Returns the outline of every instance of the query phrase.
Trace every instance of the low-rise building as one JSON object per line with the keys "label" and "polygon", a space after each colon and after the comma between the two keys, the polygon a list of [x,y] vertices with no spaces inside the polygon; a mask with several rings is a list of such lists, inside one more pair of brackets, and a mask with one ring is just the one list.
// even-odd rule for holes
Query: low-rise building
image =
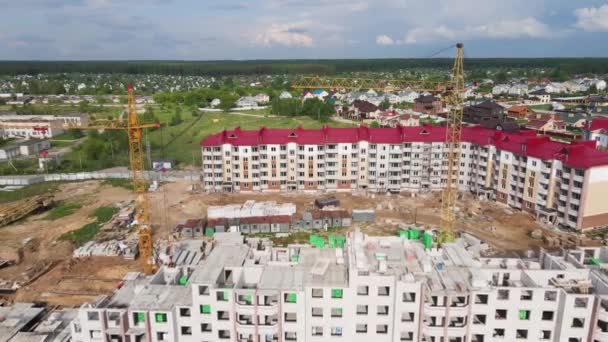
{"label": "low-rise building", "polygon": [[29,156],[34,155],[42,151],[48,150],[51,146],[48,140],[31,139],[29,140],[14,141],[9,142],[2,146],[0,146],[0,160],[12,159],[17,158],[23,156]]}

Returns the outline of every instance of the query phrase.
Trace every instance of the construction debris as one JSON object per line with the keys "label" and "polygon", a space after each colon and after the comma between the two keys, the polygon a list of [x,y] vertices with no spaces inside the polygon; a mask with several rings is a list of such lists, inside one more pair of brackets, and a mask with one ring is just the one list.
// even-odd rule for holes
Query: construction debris
{"label": "construction debris", "polygon": [[4,226],[19,220],[40,209],[45,209],[51,206],[53,202],[53,195],[48,194],[28,198],[23,200],[8,204],[3,204],[0,210],[0,227]]}
{"label": "construction debris", "polygon": [[127,240],[128,241],[118,240],[113,240],[102,242],[89,241],[83,246],[74,250],[73,255],[74,258],[79,258],[97,256],[104,256],[108,257],[117,256],[122,256],[126,259],[131,260],[135,259],[137,252],[137,239]]}

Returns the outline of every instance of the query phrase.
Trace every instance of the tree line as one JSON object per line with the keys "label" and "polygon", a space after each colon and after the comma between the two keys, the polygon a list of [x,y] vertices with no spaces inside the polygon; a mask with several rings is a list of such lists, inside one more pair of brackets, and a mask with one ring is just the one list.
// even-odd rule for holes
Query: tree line
{"label": "tree line", "polygon": [[[331,60],[266,60],[244,61],[8,61],[0,62],[0,74],[6,75],[52,73],[110,73],[133,74],[190,75],[225,76],[232,75],[305,74],[318,74],[322,75],[353,72],[366,72],[395,71],[400,69],[417,68],[432,68],[448,70],[453,66],[453,58],[443,58],[421,59],[412,58],[410,59],[353,59]],[[545,68],[557,70],[571,75],[576,74],[608,74],[608,58],[466,58],[465,63],[465,68],[470,71],[497,68]]]}

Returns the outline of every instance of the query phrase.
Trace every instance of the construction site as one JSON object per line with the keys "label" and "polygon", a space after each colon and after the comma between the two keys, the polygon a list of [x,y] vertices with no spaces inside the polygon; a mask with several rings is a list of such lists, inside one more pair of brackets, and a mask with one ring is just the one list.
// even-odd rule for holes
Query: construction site
{"label": "construction site", "polygon": [[[129,136],[130,178],[128,182],[101,180],[61,182],[43,193],[0,204],[0,304],[41,303],[56,308],[77,308],[90,319],[74,319],[71,334],[78,341],[94,340],[103,333],[116,342],[149,334],[136,326],[154,315],[156,323],[167,323],[167,314],[179,309],[181,317],[196,309],[191,290],[209,296],[208,287],[239,290],[298,291],[277,294],[293,305],[309,286],[331,289],[331,299],[341,299],[352,290],[363,296],[356,282],[382,282],[384,275],[396,276],[393,285],[411,290],[415,296],[402,302],[414,303],[423,283],[429,293],[472,293],[484,287],[511,286],[508,274],[491,273],[489,269],[518,270],[515,287],[536,287],[548,283],[542,270],[551,270],[550,288],[562,289],[566,295],[594,293],[589,281],[604,281],[604,274],[582,271],[608,262],[601,238],[592,239],[578,232],[555,227],[556,209],[541,218],[534,211],[500,198],[486,186],[492,184],[492,174],[475,181],[485,185],[481,191],[463,191],[458,182],[464,151],[471,142],[462,138],[464,76],[462,44],[458,44],[452,79],[447,85],[409,82],[362,82],[358,87],[382,89],[421,87],[441,94],[450,108],[440,140],[445,163],[438,166],[445,181],[424,179],[424,191],[373,191],[365,185],[352,189],[350,181],[341,180],[336,189],[313,189],[313,182],[264,182],[267,192],[248,182],[248,157],[242,158],[244,165],[232,164],[244,173],[241,182],[230,181],[230,170],[223,182],[207,178],[204,163],[200,179],[151,178],[144,168],[143,131],[158,125],[140,122],[135,107],[133,88],[128,87],[127,119],[80,126],[61,125],[62,129],[123,130]],[[203,328],[202,335],[214,333],[222,339],[238,333],[238,341],[258,341],[265,333],[266,341],[299,340],[296,336],[323,336],[323,326],[316,326],[310,331],[285,331],[272,328],[284,315],[262,316],[254,323],[245,312],[231,330]],[[217,301],[228,301],[234,296],[241,305],[263,304],[272,308],[278,300],[271,295],[231,293],[227,290],[217,294]],[[230,167],[230,151],[248,153],[249,145],[200,143],[203,153],[219,154],[212,163],[226,155]],[[297,86],[303,89],[325,85],[337,89],[348,89],[358,82],[312,78]],[[343,144],[342,175],[347,176],[348,155],[358,159],[357,153],[368,148],[367,141],[357,145],[351,140]],[[434,322],[429,331],[406,328],[399,339],[411,342],[419,334],[438,336],[447,334],[433,330]],[[356,330],[343,327],[330,326],[331,336],[353,336],[368,331],[358,324]],[[557,270],[568,262],[582,270],[570,272],[565,281]],[[288,139],[305,139],[304,135],[316,133],[299,129],[286,132]],[[237,129],[232,133],[218,133],[233,142],[248,134]],[[94,325],[100,314],[107,315],[116,327]],[[343,308],[327,308],[336,318],[355,313]],[[378,296],[396,296],[388,286],[378,285]],[[115,310],[134,310],[128,323]],[[288,154],[287,141],[269,149]],[[388,324],[378,323],[376,334],[388,334]],[[200,304],[200,314],[211,314],[210,304]],[[378,316],[389,315],[389,305],[378,307]],[[400,319],[402,323],[415,321],[414,311]],[[295,166],[296,144],[291,144],[291,166]],[[218,311],[218,320],[232,320],[226,311]],[[312,298],[323,298],[322,289],[313,288]],[[370,142],[373,134],[364,126],[360,130]],[[538,333],[555,336],[566,332],[544,330]],[[527,319],[531,312],[519,309],[519,319]],[[181,335],[192,335],[192,327],[181,327]],[[437,133],[423,128],[421,135],[437,137]],[[462,316],[449,323],[462,328]],[[274,175],[278,167],[273,156],[270,169]],[[423,299],[438,307],[436,296]],[[455,341],[466,341],[465,334],[459,331]],[[485,334],[479,333],[473,340],[483,342]],[[312,155],[307,169],[313,177]],[[285,316],[285,323],[295,322],[295,318]],[[433,170],[429,153],[427,171]],[[470,299],[455,299],[465,306]],[[567,196],[580,190],[567,188]],[[521,337],[524,333],[519,330],[511,335]],[[512,188],[523,192],[524,185]],[[311,147],[307,152],[320,154]],[[572,171],[572,177],[584,177]],[[548,190],[555,193],[558,184]],[[330,134],[326,127],[321,134]]]}
{"label": "construction site", "polygon": [[[127,272],[141,271],[141,266],[134,258],[132,249],[128,248],[129,241],[137,241],[137,231],[114,224],[122,218],[119,209],[90,242],[77,246],[61,238],[65,234],[78,229],[94,220],[90,215],[97,209],[109,206],[120,207],[132,202],[132,193],[126,189],[105,184],[101,181],[89,181],[82,183],[67,183],[60,185],[52,197],[55,203],[78,201],[83,206],[70,215],[51,221],[46,219],[48,212],[42,209],[33,210],[25,217],[1,228],[0,243],[3,247],[0,253],[0,292],[6,301],[39,301],[70,307],[90,301],[98,295],[111,293]],[[478,237],[489,245],[488,255],[519,255],[531,249],[544,248],[550,250],[580,246],[600,246],[601,241],[587,239],[582,235],[561,232],[539,225],[532,216],[489,201],[480,201],[469,195],[461,195],[456,218],[456,233],[463,231]],[[368,210],[375,214],[374,222],[354,222],[350,227],[311,230],[300,229],[281,234],[276,243],[307,243],[311,234],[326,236],[331,233],[346,235],[357,227],[366,234],[374,236],[396,236],[406,227],[414,226],[420,229],[437,229],[441,219],[439,203],[440,193],[409,195],[389,195],[358,193],[339,193],[332,195],[339,200],[340,208],[347,211]],[[313,194],[205,194],[193,192],[191,181],[178,181],[162,184],[156,192],[149,194],[152,221],[165,224],[153,224],[155,244],[166,247],[180,240],[174,228],[190,218],[207,222],[207,210],[210,206],[233,205],[239,206],[249,201],[271,201],[292,204],[299,216],[316,208],[315,201],[326,196]],[[213,237],[200,235],[200,239],[210,241]]]}

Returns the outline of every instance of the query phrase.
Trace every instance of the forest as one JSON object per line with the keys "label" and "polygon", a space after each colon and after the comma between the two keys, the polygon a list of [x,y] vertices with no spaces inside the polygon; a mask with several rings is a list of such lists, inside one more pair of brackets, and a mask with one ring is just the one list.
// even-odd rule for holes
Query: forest
{"label": "forest", "polygon": [[[239,61],[4,61],[0,62],[0,75],[9,75],[51,73],[110,73],[133,74],[190,75],[225,76],[232,75],[306,74],[336,74],[352,72],[371,72],[392,71],[408,68],[426,68],[449,69],[454,61],[450,58],[433,58],[431,59],[355,59],[333,60],[265,60]],[[470,58],[465,60],[467,70],[479,70],[513,68],[539,68],[556,69],[568,74],[608,74],[608,58]]]}

